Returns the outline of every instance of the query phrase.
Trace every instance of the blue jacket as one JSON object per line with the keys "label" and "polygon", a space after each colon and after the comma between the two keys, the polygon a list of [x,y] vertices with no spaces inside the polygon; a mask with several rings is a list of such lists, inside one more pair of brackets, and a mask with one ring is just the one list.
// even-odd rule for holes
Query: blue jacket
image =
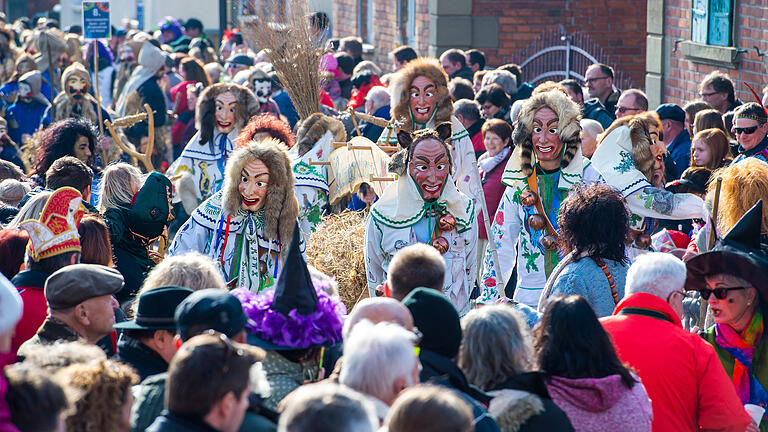
{"label": "blue jacket", "polygon": [[294,128],[299,119],[295,108],[287,92],[283,91],[273,97],[273,99],[278,106],[280,113],[286,117],[292,130]]}
{"label": "blue jacket", "polygon": [[[375,143],[377,142],[384,128],[371,123],[365,123],[360,129],[361,134]],[[376,117],[382,118],[388,120],[390,119],[390,105],[385,106],[380,108],[373,114]]]}
{"label": "blue jacket", "polygon": [[688,168],[690,163],[691,143],[691,139],[687,130],[683,129],[667,146],[667,150],[674,161],[677,168],[677,179],[681,176],[683,171]]}
{"label": "blue jacket", "polygon": [[13,163],[19,167],[22,171],[26,171],[22,161],[17,152],[16,149],[9,144],[7,144],[0,140],[0,159],[9,161]]}
{"label": "blue jacket", "polygon": [[615,118],[603,105],[597,98],[593,98],[585,101],[583,109],[583,117],[586,118],[598,121],[603,127],[603,129],[607,129],[611,125]]}
{"label": "blue jacket", "polygon": [[39,129],[47,126],[50,122],[50,118],[47,114],[48,105],[45,105],[34,99],[29,103],[24,103],[19,100],[9,107],[6,118],[9,126],[8,133],[11,139],[19,145],[23,145],[21,138],[23,134],[33,135]]}

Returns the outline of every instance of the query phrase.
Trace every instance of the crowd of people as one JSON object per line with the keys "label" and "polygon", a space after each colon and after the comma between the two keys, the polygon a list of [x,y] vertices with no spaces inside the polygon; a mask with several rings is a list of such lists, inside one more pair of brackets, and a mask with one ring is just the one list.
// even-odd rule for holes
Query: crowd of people
{"label": "crowd of people", "polygon": [[[85,431],[482,432],[505,431],[768,431],[768,339],[762,310],[768,308],[768,113],[762,101],[744,102],[735,97],[736,84],[721,70],[708,74],[683,107],[669,102],[652,108],[642,89],[616,89],[612,66],[593,63],[579,80],[528,82],[519,64],[489,65],[482,50],[448,49],[437,60],[404,45],[389,53],[391,65],[367,61],[360,38],[329,39],[329,16],[319,12],[287,25],[305,26],[303,46],[260,46],[247,29],[231,29],[212,42],[199,19],[164,18],[152,31],[115,27],[109,40],[85,41],[79,25],[63,29],[52,19],[0,22],[0,432]],[[309,63],[318,85],[297,78]]]}

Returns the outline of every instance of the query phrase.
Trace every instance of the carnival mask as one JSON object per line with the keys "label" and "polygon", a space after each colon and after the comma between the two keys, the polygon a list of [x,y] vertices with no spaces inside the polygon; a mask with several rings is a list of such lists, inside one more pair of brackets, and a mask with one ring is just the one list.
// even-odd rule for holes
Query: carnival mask
{"label": "carnival mask", "polygon": [[427,138],[417,143],[412,153],[408,166],[408,170],[410,175],[417,185],[421,194],[425,201],[436,201],[440,196],[450,171],[449,159],[446,146],[435,139],[431,139]]}
{"label": "carnival mask", "polygon": [[19,82],[18,86],[19,90],[19,96],[22,102],[27,103],[31,102],[33,97],[33,93],[30,85],[24,82]]}
{"label": "carnival mask", "polygon": [[90,144],[88,138],[82,135],[79,135],[73,147],[73,150],[75,157],[84,162],[88,161],[92,155],[90,148]]}
{"label": "carnival mask", "polygon": [[133,51],[129,45],[125,44],[120,47],[119,52],[119,62],[124,63],[129,63],[135,61],[135,56]]}
{"label": "carnival mask", "polygon": [[412,81],[410,89],[410,96],[409,105],[414,121],[418,123],[425,123],[429,121],[435,109],[437,101],[437,89],[434,82],[425,76],[418,76]]}
{"label": "carnival mask", "polygon": [[532,142],[538,163],[545,170],[555,169],[560,166],[560,159],[563,148],[563,144],[559,136],[558,117],[554,111],[545,107],[538,110],[534,116],[532,128]]}
{"label": "carnival mask", "polygon": [[82,76],[73,75],[66,80],[67,91],[72,98],[79,102],[84,98],[84,96],[88,91],[88,83]]}
{"label": "carnival mask", "polygon": [[260,160],[256,159],[246,164],[241,172],[241,178],[238,187],[241,199],[241,209],[253,212],[257,211],[263,207],[266,194],[269,182],[269,171],[265,164]]}
{"label": "carnival mask", "polygon": [[666,145],[663,139],[658,130],[656,126],[649,126],[649,135],[651,139],[651,151],[654,157],[654,170],[660,170],[664,168],[663,159],[663,155],[666,151]]}
{"label": "carnival mask", "polygon": [[254,88],[254,92],[257,98],[261,104],[267,103],[269,98],[271,95],[271,82],[262,80],[254,80],[253,83]]}
{"label": "carnival mask", "polygon": [[229,134],[235,127],[235,114],[237,102],[238,102],[235,96],[230,92],[225,92],[215,97],[215,115],[218,131],[223,134]]}

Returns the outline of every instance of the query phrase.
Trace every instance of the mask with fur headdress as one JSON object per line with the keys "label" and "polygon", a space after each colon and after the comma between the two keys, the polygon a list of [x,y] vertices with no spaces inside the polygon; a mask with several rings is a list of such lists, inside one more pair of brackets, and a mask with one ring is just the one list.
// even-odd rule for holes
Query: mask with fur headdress
{"label": "mask with fur headdress", "polygon": [[296,141],[298,145],[298,155],[302,156],[311,150],[318,141],[329,131],[334,135],[334,141],[343,142],[347,141],[346,131],[342,122],[335,118],[319,113],[314,113],[301,122],[297,130],[296,137]]}
{"label": "mask with fur headdress", "polygon": [[224,212],[234,215],[241,209],[241,197],[238,188],[243,168],[249,163],[258,159],[269,169],[269,182],[264,200],[263,208],[265,213],[265,235],[270,238],[276,238],[279,232],[279,239],[284,243],[289,242],[297,219],[299,210],[298,203],[294,195],[294,179],[291,168],[291,163],[285,146],[277,140],[269,139],[258,142],[252,141],[236,149],[230,156],[226,164],[224,183],[222,189],[222,208]]}
{"label": "mask with fur headdress", "polygon": [[90,75],[82,64],[75,62],[64,70],[62,74],[61,85],[63,91],[56,96],[54,103],[56,110],[56,121],[71,117],[73,117],[73,113],[78,105],[79,115],[95,123],[98,122],[97,115],[92,102],[96,101],[88,92],[91,86],[91,80]]}
{"label": "mask with fur headdress", "polygon": [[558,136],[563,145],[563,151],[560,163],[561,168],[567,167],[576,153],[580,145],[580,107],[565,94],[557,90],[552,90],[546,92],[535,94],[524,103],[520,111],[517,124],[512,137],[515,145],[521,147],[522,169],[523,173],[526,177],[533,173],[533,163],[534,147],[532,139],[533,131],[533,121],[536,114],[541,108],[549,108],[558,116]]}
{"label": "mask with fur headdress", "polygon": [[251,90],[257,98],[261,104],[266,104],[271,96],[271,88],[272,82],[267,73],[258,68],[254,67],[250,71],[248,78],[245,83],[245,87]]}
{"label": "mask with fur headdress", "polygon": [[202,91],[197,101],[195,117],[196,119],[196,127],[200,132],[200,144],[209,143],[212,153],[214,150],[214,130],[217,124],[215,119],[216,105],[215,99],[219,95],[229,92],[233,95],[238,102],[235,109],[235,130],[240,130],[247,122],[249,118],[259,113],[260,105],[253,92],[242,86],[236,84],[218,83],[208,87]]}
{"label": "mask with fur headdress", "polygon": [[636,169],[641,172],[646,179],[653,184],[653,177],[655,160],[652,148],[653,141],[650,135],[647,121],[651,121],[642,115],[619,118],[601,135],[598,145],[598,147],[602,144],[602,140],[610,134],[614,130],[619,127],[625,126],[629,128],[629,135],[631,142],[631,157]]}
{"label": "mask with fur headdress", "polygon": [[399,131],[397,135],[399,145],[403,148],[391,157],[388,171],[402,176],[408,174],[408,166],[412,157],[413,151],[418,143],[426,139],[434,139],[440,142],[445,148],[449,163],[449,173],[452,169],[452,160],[450,148],[446,143],[450,138],[452,134],[452,126],[450,122],[444,122],[439,124],[433,129],[424,129],[414,132],[403,130]]}
{"label": "mask with fur headdress", "polygon": [[451,121],[453,110],[452,103],[447,85],[447,76],[436,59],[418,58],[407,63],[404,67],[394,74],[390,86],[392,118],[403,121],[403,130],[414,130],[412,117],[410,110],[410,102],[411,84],[416,77],[423,76],[435,83],[436,91],[435,99],[436,103],[431,117],[435,124]]}

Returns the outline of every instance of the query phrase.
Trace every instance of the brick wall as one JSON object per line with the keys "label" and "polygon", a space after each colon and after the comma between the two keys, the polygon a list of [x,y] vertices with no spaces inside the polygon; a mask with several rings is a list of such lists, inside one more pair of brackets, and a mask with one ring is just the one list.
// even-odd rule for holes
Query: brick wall
{"label": "brick wall", "polygon": [[[613,59],[613,66],[628,73],[634,87],[643,87],[645,70],[646,0],[473,0],[473,16],[497,16],[499,20],[499,49],[484,49],[491,66],[512,62],[519,63],[525,60],[519,53],[544,31],[560,29],[568,33],[583,32],[592,37],[607,55]],[[407,5],[407,0],[375,0],[374,28],[375,32],[374,44],[378,52],[370,58],[387,70],[391,62],[386,58],[386,53],[396,46],[392,36],[396,34],[396,1],[404,1]],[[334,36],[340,37],[357,34],[357,0],[334,0]],[[429,19],[427,0],[416,0],[417,10],[416,22],[417,50],[421,53],[427,53],[429,33]]]}
{"label": "brick wall", "polygon": [[[735,46],[750,50],[740,56],[741,60],[737,69],[732,69],[708,65],[686,59],[680,51],[669,52],[669,66],[665,73],[664,82],[664,102],[683,104],[698,97],[698,85],[707,74],[718,69],[726,73],[734,80],[737,97],[745,101],[755,101],[748,88],[743,85],[743,80],[747,82],[760,94],[761,89],[768,83],[767,67],[763,60],[764,57],[759,57],[752,46],[758,46],[762,52],[768,50],[768,9],[765,5],[765,0],[746,0],[737,2],[737,34]],[[667,0],[665,8],[665,35],[669,41],[684,39],[690,39],[691,15],[691,0]],[[671,41],[669,47],[674,46]]]}
{"label": "brick wall", "polygon": [[[611,66],[628,74],[633,87],[640,87],[644,85],[646,41],[646,0],[544,0],[534,1],[512,0],[474,0],[473,5],[473,16],[499,16],[499,48],[495,50],[485,49],[489,64],[522,63],[527,58],[520,56],[521,52],[545,30],[559,30],[569,34],[583,32],[595,40],[605,54],[612,59]],[[594,56],[598,57],[597,52],[591,52]]]}
{"label": "brick wall", "polygon": [[[372,44],[375,48],[374,53],[364,54],[365,58],[373,61],[385,71],[392,69],[392,63],[387,54],[401,44],[400,34],[405,35],[406,20],[399,26],[397,20],[397,3],[401,2],[407,8],[408,0],[374,0],[373,27],[370,32],[370,41],[364,41]],[[333,8],[333,36],[338,38],[349,36],[358,35],[358,6],[362,6],[363,18],[364,22],[367,11],[368,0],[335,0]],[[414,48],[420,53],[426,53],[428,49],[429,27],[428,0],[415,0],[416,9],[415,36],[416,44]]]}

